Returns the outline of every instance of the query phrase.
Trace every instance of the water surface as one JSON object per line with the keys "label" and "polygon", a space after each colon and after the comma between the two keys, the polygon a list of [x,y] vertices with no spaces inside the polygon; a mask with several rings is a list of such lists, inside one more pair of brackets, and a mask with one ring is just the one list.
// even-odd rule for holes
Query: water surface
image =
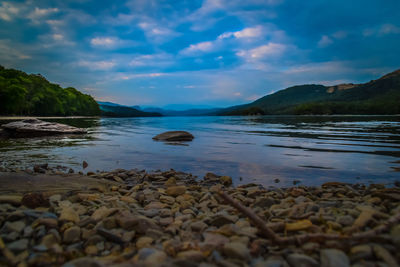
{"label": "water surface", "polygon": [[[56,121],[88,129],[88,135],[78,136],[6,140],[0,141],[0,160],[3,167],[23,168],[35,164],[47,162],[51,165],[61,165],[70,167],[78,171],[82,171],[82,161],[86,160],[90,166],[83,171],[109,170],[120,168],[130,169],[163,170],[174,169],[192,173],[202,177],[207,172],[232,176],[236,184],[253,182],[268,185],[290,186],[296,179],[305,185],[317,185],[329,181],[338,181],[356,183],[383,183],[390,184],[400,179],[400,116],[269,116],[241,117],[171,117],[149,118],[101,118],[57,119]],[[192,142],[173,144],[153,141],[152,137],[167,130],[185,130],[190,132],[196,137]],[[280,179],[279,183],[275,184],[275,179]]]}

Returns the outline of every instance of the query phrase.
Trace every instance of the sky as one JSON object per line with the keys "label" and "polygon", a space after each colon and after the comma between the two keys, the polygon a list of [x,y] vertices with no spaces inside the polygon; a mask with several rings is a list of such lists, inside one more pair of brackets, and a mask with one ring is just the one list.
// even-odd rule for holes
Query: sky
{"label": "sky", "polygon": [[61,1],[41,0],[9,1],[0,1],[0,65],[25,71],[29,73],[40,73],[50,81],[65,87],[71,86],[102,101],[110,101],[126,105],[159,106],[223,107],[250,102],[260,97],[294,85],[315,83],[329,85],[351,82],[355,83],[366,82],[400,68],[400,0],[334,0],[176,0],[130,0],[112,1],[90,0],[65,0]]}

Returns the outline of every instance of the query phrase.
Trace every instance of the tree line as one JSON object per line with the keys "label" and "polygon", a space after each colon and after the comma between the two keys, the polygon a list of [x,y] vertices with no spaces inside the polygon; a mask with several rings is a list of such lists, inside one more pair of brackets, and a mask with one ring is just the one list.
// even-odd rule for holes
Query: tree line
{"label": "tree line", "polygon": [[100,115],[99,105],[90,95],[84,94],[72,87],[64,88],[48,81],[41,74],[28,74],[22,71],[11,69],[7,69],[0,65],[0,115],[23,115],[46,116],[71,116],[75,115],[84,116],[93,116]]}

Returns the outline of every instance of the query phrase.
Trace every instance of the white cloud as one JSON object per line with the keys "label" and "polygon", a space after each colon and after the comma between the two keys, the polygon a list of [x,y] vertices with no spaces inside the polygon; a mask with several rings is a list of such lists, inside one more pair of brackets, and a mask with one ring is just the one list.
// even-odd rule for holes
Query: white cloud
{"label": "white cloud", "polygon": [[157,54],[153,54],[139,55],[133,58],[128,64],[129,66],[134,67],[143,67],[148,66],[165,67],[174,64],[173,56],[167,53],[159,53]]}
{"label": "white cloud", "polygon": [[78,62],[78,64],[79,66],[86,67],[92,70],[108,70],[114,67],[117,64],[113,61],[90,61],[82,60]]}
{"label": "white cloud", "polygon": [[116,43],[116,39],[111,37],[95,37],[90,40],[91,45],[94,46],[103,46],[107,47],[114,46]]}
{"label": "white cloud", "polygon": [[20,9],[13,4],[9,2],[2,2],[0,8],[0,19],[7,21],[11,21],[12,20],[14,16],[18,15],[20,11]]}
{"label": "white cloud", "polygon": [[138,25],[144,32],[147,38],[148,38],[157,43],[162,43],[175,37],[179,36],[180,34],[176,32],[165,26],[161,26],[154,22],[142,22],[138,24]]}
{"label": "white cloud", "polygon": [[249,61],[253,61],[261,59],[265,59],[266,57],[277,56],[281,55],[286,49],[286,45],[277,43],[273,43],[271,42],[270,44],[264,45],[248,50],[240,50],[240,51],[236,53],[236,55],[242,57],[246,60]]}
{"label": "white cloud", "polygon": [[374,36],[383,36],[391,34],[400,34],[400,27],[397,26],[392,24],[383,24],[378,27],[372,28],[368,28],[364,29],[363,34],[363,36],[367,37]]}
{"label": "white cloud", "polygon": [[32,57],[22,52],[15,48],[15,44],[12,43],[8,40],[0,40],[0,58],[7,61],[10,60],[14,61],[14,59],[25,60],[25,59],[29,59]]}
{"label": "white cloud", "polygon": [[318,44],[318,46],[322,48],[325,47],[326,47],[332,44],[333,43],[332,39],[328,36],[327,35],[323,35],[319,41]]}
{"label": "white cloud", "polygon": [[50,14],[59,12],[59,9],[57,8],[47,8],[43,9],[36,7],[35,7],[34,11],[31,12],[28,16],[29,18],[33,20],[50,15]]}
{"label": "white cloud", "polygon": [[129,74],[119,75],[114,79],[117,80],[129,80],[139,78],[154,78],[167,75],[166,73],[142,73],[138,74]]}
{"label": "white cloud", "polygon": [[382,25],[379,31],[379,33],[383,35],[392,34],[400,34],[400,27],[398,27],[392,24],[386,24]]}
{"label": "white cloud", "polygon": [[181,54],[188,55],[194,54],[200,52],[210,52],[216,49],[216,43],[211,41],[207,41],[205,42],[198,43],[196,44],[192,44],[188,47],[182,50],[181,53]]}
{"label": "white cloud", "polygon": [[334,33],[333,32],[332,37],[333,37],[337,39],[343,39],[347,37],[348,36],[348,32],[344,31],[338,31]]}
{"label": "white cloud", "polygon": [[240,31],[232,32],[226,32],[217,37],[219,38],[217,39],[223,39],[233,37],[240,39],[241,38],[254,38],[262,36],[263,30],[261,26],[255,26],[257,27],[252,27],[246,28]]}

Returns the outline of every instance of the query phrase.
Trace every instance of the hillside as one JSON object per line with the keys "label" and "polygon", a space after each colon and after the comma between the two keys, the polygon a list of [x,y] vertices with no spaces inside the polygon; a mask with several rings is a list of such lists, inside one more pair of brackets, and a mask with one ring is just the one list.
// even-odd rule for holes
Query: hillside
{"label": "hillside", "polygon": [[112,103],[100,102],[98,103],[105,103],[99,105],[101,110],[101,114],[102,116],[111,117],[154,117],[163,116],[159,113],[155,112],[146,112],[138,110],[134,108],[120,105]]}
{"label": "hillside", "polygon": [[71,87],[63,88],[56,84],[51,83],[39,74],[28,74],[22,71],[11,69],[6,69],[0,65],[0,115],[57,116],[70,116],[74,115],[87,116],[93,116],[100,115],[100,110],[96,101],[89,95],[84,94]]}
{"label": "hillside", "polygon": [[294,86],[263,97],[251,103],[244,105],[231,107],[223,110],[219,115],[241,115],[264,114],[400,114],[400,69],[378,79],[362,84],[342,84],[334,86],[312,85],[306,85]]}

